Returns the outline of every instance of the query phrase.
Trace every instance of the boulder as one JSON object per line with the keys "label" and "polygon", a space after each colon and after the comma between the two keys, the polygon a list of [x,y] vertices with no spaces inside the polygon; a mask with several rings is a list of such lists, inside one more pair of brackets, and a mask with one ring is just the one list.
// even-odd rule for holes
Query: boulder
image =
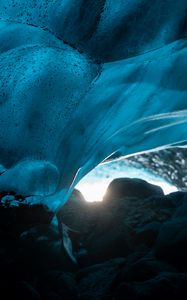
{"label": "boulder", "polygon": [[148,300],[153,299],[151,300],[165,299],[176,300],[180,299],[181,300],[185,300],[187,296],[186,283],[187,285],[187,275],[183,273],[179,273],[161,272],[159,275],[152,279],[140,282],[127,283],[125,282],[119,285],[119,286],[115,291],[112,299],[117,300],[121,300],[125,299],[130,300]]}
{"label": "boulder", "polygon": [[171,266],[164,262],[158,260],[150,253],[138,259],[133,261],[131,258],[130,262],[127,256],[127,262],[124,268],[121,269],[120,274],[120,280],[124,282],[135,282],[133,281],[140,282],[144,282],[144,281],[152,279],[159,275],[160,273],[165,271],[170,272],[174,271],[174,270]]}
{"label": "boulder", "polygon": [[20,259],[24,265],[28,266],[30,272],[39,273],[44,272],[51,269],[58,268],[62,270],[69,271],[75,270],[77,266],[74,257],[72,250],[70,237],[69,239],[67,231],[64,244],[64,234],[63,239],[59,238],[59,234],[55,227],[51,225],[38,225],[22,233],[20,237]]}
{"label": "boulder", "polygon": [[158,186],[149,183],[143,180],[135,178],[115,178],[109,185],[107,189],[106,195],[104,196],[104,200],[107,201],[116,199],[121,198],[119,199],[130,197],[135,197],[140,199],[144,199],[153,196],[160,195],[158,196],[163,196],[164,194],[162,189]]}
{"label": "boulder", "polygon": [[[72,238],[73,245],[77,244],[76,249],[77,258],[81,266],[86,266],[91,264],[105,261],[116,257],[129,255],[130,252],[144,247],[148,250],[154,246],[162,224],[171,219],[177,208],[183,203],[185,194],[178,192],[166,196],[158,194],[145,199],[141,199],[134,197],[123,199],[117,197],[110,201],[105,200],[99,203],[90,203],[86,202],[79,192],[75,191],[70,200],[61,211],[62,222],[63,221],[74,230],[78,231],[78,233],[69,233]],[[144,182],[140,180],[139,183],[144,186]]]}
{"label": "boulder", "polygon": [[183,218],[173,218],[162,226],[159,233],[156,244],[155,251],[157,257],[166,261],[174,265],[180,269],[186,271],[187,269],[187,254],[186,256],[187,250],[187,220],[184,216]]}
{"label": "boulder", "polygon": [[[124,282],[120,284],[118,288],[116,288],[115,292],[114,290],[114,294],[112,298],[112,299],[117,300],[140,300],[137,297],[136,292],[132,285],[128,283]],[[125,299],[124,297],[125,294]]]}
{"label": "boulder", "polygon": [[114,284],[117,278],[120,267],[122,267],[126,262],[127,261],[123,258],[117,258],[119,259],[114,259],[101,264],[92,265],[92,266],[83,269],[77,273],[77,277],[78,287],[77,285],[80,300],[84,300],[88,299],[91,300],[112,299],[111,294],[113,288],[113,284]]}
{"label": "boulder", "polygon": [[72,229],[77,231],[81,233],[82,234],[87,234],[93,225],[94,224],[96,223],[98,218],[98,214],[100,214],[101,207],[101,203],[90,203],[86,201],[80,191],[79,191],[75,189],[72,194],[70,198],[61,209],[60,213],[63,223],[64,223]]}
{"label": "boulder", "polygon": [[54,214],[45,206],[36,204],[37,205],[28,205],[20,202],[18,206],[8,206],[0,205],[0,222],[1,228],[6,234],[10,234],[14,236],[18,236],[24,231],[38,224],[50,224],[51,221]]}
{"label": "boulder", "polygon": [[185,199],[187,194],[184,192],[176,191],[178,192],[173,192],[169,194],[162,196],[157,196],[151,197],[145,200],[151,205],[152,208],[168,209],[172,212],[174,211],[183,204],[183,202]]}
{"label": "boulder", "polygon": [[90,263],[94,263],[103,262],[110,259],[120,257],[124,257],[132,252],[132,237],[133,233],[132,229],[128,226],[120,219],[115,218],[110,220],[109,218],[110,222],[106,222],[103,227],[99,222],[93,229],[85,243],[85,246],[88,252],[88,256]]}
{"label": "boulder", "polygon": [[9,300],[13,299],[26,300],[42,300],[39,293],[36,290],[36,289],[27,282],[23,281],[19,281],[21,282],[9,282],[9,285],[4,287],[5,288],[1,289],[1,295],[2,299],[6,299]]}
{"label": "boulder", "polygon": [[147,224],[142,227],[138,228],[135,232],[136,235],[135,240],[137,243],[138,244],[144,243],[145,244],[150,247],[153,246],[158,235],[161,225],[161,223],[156,221],[155,222],[151,222]]}
{"label": "boulder", "polygon": [[55,299],[59,297],[59,299],[61,299],[72,300],[77,298],[76,283],[75,279],[73,275],[73,274],[56,270],[52,270],[45,273],[40,277],[37,283],[37,288],[41,295],[44,299]]}
{"label": "boulder", "polygon": [[182,205],[179,206],[176,211],[174,215],[174,217],[179,218],[187,217],[187,193],[184,197],[184,201],[183,201]]}
{"label": "boulder", "polygon": [[176,300],[180,299],[181,300],[185,300],[187,296],[186,283],[187,285],[187,275],[182,273],[177,273],[163,272],[159,274],[159,275],[152,279],[142,282],[136,282],[132,285],[135,291],[138,300],[148,300],[153,299],[151,300],[165,299]]}

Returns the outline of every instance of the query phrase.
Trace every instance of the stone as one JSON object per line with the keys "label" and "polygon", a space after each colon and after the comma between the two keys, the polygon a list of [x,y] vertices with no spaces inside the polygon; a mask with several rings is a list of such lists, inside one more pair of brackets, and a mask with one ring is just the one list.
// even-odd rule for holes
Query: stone
{"label": "stone", "polygon": [[104,201],[108,201],[114,199],[131,197],[135,197],[140,199],[144,199],[149,197],[158,195],[159,196],[163,196],[164,194],[161,188],[160,187],[149,183],[143,180],[134,178],[133,179],[129,178],[117,178],[112,181],[108,186],[106,194],[104,198]]}
{"label": "stone", "polygon": [[174,271],[174,269],[169,265],[168,264],[158,260],[152,255],[148,254],[135,261],[128,261],[128,257],[127,259],[127,263],[123,269],[121,269],[120,276],[120,280],[127,282],[143,282],[147,280],[152,279],[160,274],[160,272],[167,271]]}
{"label": "stone", "polygon": [[187,285],[187,275],[183,273],[179,273],[161,272],[160,274],[150,280],[146,280],[141,282],[137,282],[127,283],[125,282],[119,285],[114,294],[112,299],[117,300],[121,300],[125,299],[130,300],[147,300],[154,299],[152,300],[165,299],[176,300],[180,299],[181,300],[185,300],[187,296],[186,283]]}
{"label": "stone", "polygon": [[49,295],[55,295],[61,299],[71,300],[72,299],[76,299],[77,295],[76,286],[76,282],[73,274],[56,270],[52,270],[45,273],[40,277],[37,283],[37,287],[39,291],[43,298],[49,298]]}
{"label": "stone", "polygon": [[1,291],[1,297],[3,292],[6,298],[2,298],[4,299],[11,300],[11,299],[30,300],[42,300],[39,293],[36,291],[34,287],[33,287],[28,283],[24,281],[19,281],[21,282],[15,282],[9,283],[9,286],[2,290]]}
{"label": "stone", "polygon": [[178,207],[174,215],[174,217],[179,218],[187,217],[187,198],[186,196],[181,206]]}
{"label": "stone", "polygon": [[185,300],[187,296],[186,283],[187,285],[187,275],[182,273],[161,272],[159,275],[152,279],[142,282],[133,282],[132,286],[135,292],[136,296],[138,300],[148,300],[153,299],[151,300],[165,299],[176,300],[180,299],[181,300]]}
{"label": "stone", "polygon": [[123,299],[130,300],[140,300],[137,297],[136,293],[132,285],[128,283],[124,282],[125,283],[121,283],[115,291],[112,299],[117,300],[125,300]]}
{"label": "stone", "polygon": [[[72,258],[73,254],[70,256],[66,249],[62,239],[59,237],[59,233],[53,225],[38,225],[22,233],[20,237],[20,245],[23,257],[21,258],[25,263],[30,268],[31,272],[44,272],[51,269],[55,268],[59,268],[65,271],[70,271],[75,270],[77,266],[75,262]],[[69,244],[72,245],[70,240],[67,235],[65,239],[69,239]]]}
{"label": "stone", "polygon": [[114,220],[110,220],[111,222],[106,223],[104,227],[102,227],[102,224],[97,224],[93,231],[90,235],[85,243],[85,246],[88,252],[88,257],[91,264],[105,261],[114,258],[120,257],[124,257],[132,252],[132,233],[133,235],[132,229],[128,226],[120,219],[118,220],[114,218]]}
{"label": "stone", "polygon": [[135,240],[138,244],[143,243],[150,247],[153,246],[158,235],[160,228],[163,225],[159,222],[154,221],[156,222],[151,222],[147,224],[142,227],[138,228],[135,232],[136,235]]}
{"label": "stone", "polygon": [[[6,231],[9,228],[10,231],[18,232],[20,233],[25,230],[37,224],[50,224],[54,214],[45,206],[37,204],[35,205],[28,205],[20,202],[18,206],[12,206],[8,207],[1,205],[0,206],[0,221],[1,227],[6,227]],[[18,221],[19,218],[19,223]]]}
{"label": "stone", "polygon": [[72,194],[69,200],[62,208],[60,212],[61,218],[63,222],[64,223],[72,229],[81,233],[81,234],[88,233],[88,232],[93,224],[97,221],[99,211],[101,206],[100,203],[89,203],[84,199],[83,195],[79,191],[75,189]]}
{"label": "stone", "polygon": [[96,300],[107,299],[113,299],[111,298],[110,298],[113,285],[117,278],[120,267],[122,267],[126,262],[127,261],[123,258],[119,259],[118,257],[118,259],[114,259],[103,263],[90,266],[81,270],[77,273],[77,279],[78,285],[77,287],[79,295],[79,299],[83,300],[84,299]]}
{"label": "stone", "polygon": [[184,216],[183,218],[173,218],[169,221],[163,224],[163,225],[160,230],[156,243],[155,249],[155,253],[157,257],[166,261],[170,263],[180,269],[186,271],[187,269],[187,254],[186,256],[187,250],[187,220]]}

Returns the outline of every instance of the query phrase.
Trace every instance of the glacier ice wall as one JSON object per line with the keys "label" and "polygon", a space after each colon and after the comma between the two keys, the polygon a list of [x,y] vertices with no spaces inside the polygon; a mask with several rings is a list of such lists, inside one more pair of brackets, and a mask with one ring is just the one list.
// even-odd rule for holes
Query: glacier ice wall
{"label": "glacier ice wall", "polygon": [[120,1],[108,0],[63,0],[1,0],[0,5],[0,155],[0,190],[14,190],[21,194],[42,196],[43,201],[55,209],[67,200],[70,191],[79,180],[93,168],[107,157],[116,152],[124,156],[181,143],[187,141],[187,62],[186,58],[187,52],[187,2],[183,0],[175,1],[171,0],[151,2],[147,0]]}
{"label": "glacier ice wall", "polygon": [[167,148],[160,151],[149,152],[143,153],[140,155],[134,155],[125,159],[133,165],[135,164],[139,167],[137,168],[149,170],[156,175],[160,177],[174,186],[181,191],[186,191],[187,187],[187,152],[186,147],[182,148],[183,147],[173,147],[171,148]]}

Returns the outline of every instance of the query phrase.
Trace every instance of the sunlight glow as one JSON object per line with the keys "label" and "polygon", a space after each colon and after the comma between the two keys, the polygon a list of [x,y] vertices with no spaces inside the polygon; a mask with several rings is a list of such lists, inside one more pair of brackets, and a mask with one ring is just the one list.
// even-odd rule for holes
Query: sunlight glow
{"label": "sunlight glow", "polygon": [[105,194],[108,184],[105,182],[99,182],[96,181],[92,183],[85,183],[87,182],[78,185],[77,187],[81,192],[86,200],[90,202],[98,201],[102,201],[103,197]]}
{"label": "sunlight glow", "polygon": [[111,181],[116,178],[123,177],[136,178],[140,178],[149,182],[153,184],[158,185],[162,188],[165,194],[168,194],[172,192],[177,191],[177,188],[164,180],[160,177],[154,175],[154,174],[143,169],[139,169],[131,166],[125,161],[115,161],[109,163],[103,164],[98,166],[85,177],[79,183],[76,188],[80,190],[84,197],[86,201],[92,202],[97,201],[102,201],[103,197],[104,196],[108,186]]}

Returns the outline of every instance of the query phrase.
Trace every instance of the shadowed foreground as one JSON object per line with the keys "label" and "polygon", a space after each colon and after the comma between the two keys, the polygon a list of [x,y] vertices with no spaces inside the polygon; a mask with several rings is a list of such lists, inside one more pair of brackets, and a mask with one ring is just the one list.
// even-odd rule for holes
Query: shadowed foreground
{"label": "shadowed foreground", "polygon": [[[134,189],[128,190],[129,181],[126,181],[126,192],[121,190],[121,195],[115,188],[115,182],[112,197],[106,196],[102,203],[87,203],[78,191],[74,191],[70,200],[63,208],[61,212],[62,220],[68,227],[64,225],[64,237],[62,245],[57,232],[50,224],[53,213],[49,212],[46,207],[37,205],[29,206],[19,202],[24,200],[17,195],[1,196],[0,217],[0,254],[0,284],[2,299],[10,299],[14,297],[33,300],[78,299],[83,300],[87,299],[96,300],[112,299],[143,300],[164,298],[174,300],[185,300],[187,296],[187,261],[186,257],[187,245],[187,193],[179,192],[164,196],[159,188],[147,184],[143,181],[139,187],[139,197],[138,194],[137,181],[134,181]],[[142,197],[149,192],[149,198]],[[130,180],[130,189],[134,180]],[[14,207],[8,205],[14,201]],[[121,180],[121,189],[124,184]],[[74,259],[68,254],[67,249]]]}

